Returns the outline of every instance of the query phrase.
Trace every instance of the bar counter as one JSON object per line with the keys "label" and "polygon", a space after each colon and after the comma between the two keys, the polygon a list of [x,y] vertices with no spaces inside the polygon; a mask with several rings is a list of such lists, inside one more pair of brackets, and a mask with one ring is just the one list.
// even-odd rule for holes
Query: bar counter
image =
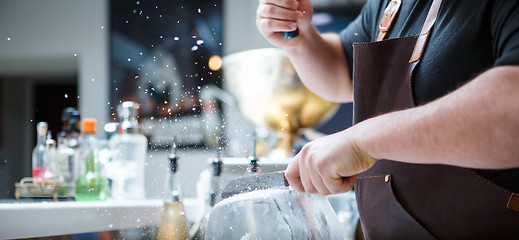
{"label": "bar counter", "polygon": [[[65,202],[16,202],[13,200],[8,200],[0,201],[0,239],[27,238],[51,236],[107,231],[135,228],[150,226],[158,226],[160,219],[160,214],[162,210],[163,200],[157,199],[150,200],[120,201],[111,200],[105,201],[77,202],[73,201]],[[195,216],[197,216],[197,199],[184,199],[186,214],[188,221],[193,221]]]}

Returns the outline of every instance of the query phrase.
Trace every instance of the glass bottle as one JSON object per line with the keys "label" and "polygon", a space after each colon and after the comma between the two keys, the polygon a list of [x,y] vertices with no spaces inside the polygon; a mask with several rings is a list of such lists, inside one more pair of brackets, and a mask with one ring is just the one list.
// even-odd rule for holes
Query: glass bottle
{"label": "glass bottle", "polygon": [[62,180],[64,185],[73,187],[75,184],[79,175],[80,175],[85,171],[79,171],[80,153],[79,144],[80,128],[79,124],[80,120],[79,112],[73,107],[68,107],[63,109],[61,118],[62,122],[62,130],[57,135],[57,144],[55,160],[55,167],[56,175]]}
{"label": "glass bottle", "polygon": [[82,128],[83,132],[82,139],[82,154],[86,169],[83,175],[78,178],[76,185],[76,201],[89,201],[106,200],[109,194],[107,181],[101,174],[99,170],[100,168],[96,148],[96,139],[95,135],[96,119],[87,118],[82,120]]}
{"label": "glass bottle", "polygon": [[76,182],[78,174],[76,174],[76,166],[78,161],[76,159],[76,155],[75,151],[66,144],[66,132],[60,132],[57,137],[57,145],[55,161],[55,166],[56,174],[62,180],[64,185],[70,186],[74,186]]}
{"label": "glass bottle", "polygon": [[56,144],[56,141],[52,139],[52,136],[50,131],[48,131],[45,143],[46,150],[47,152],[47,156],[43,163],[43,167],[41,172],[40,175],[43,180],[49,182],[49,181],[54,182],[61,180],[57,177],[55,169]]}
{"label": "glass bottle", "polygon": [[167,181],[167,186],[163,209],[158,230],[157,239],[162,240],[166,239],[173,240],[183,240],[188,239],[188,229],[184,206],[181,197],[181,191],[177,172],[178,169],[175,143],[173,147],[173,152],[169,157],[170,169]]}
{"label": "glass bottle", "polygon": [[36,127],[37,133],[37,143],[33,150],[32,155],[32,176],[35,177],[41,177],[42,172],[44,165],[45,162],[47,161],[48,153],[46,146],[46,139],[48,128],[48,124],[45,122],[39,122]]}
{"label": "glass bottle", "polygon": [[118,106],[118,113],[120,122],[119,127],[119,133],[112,135],[109,141],[110,147],[112,151],[112,159],[106,167],[106,174],[112,181],[112,198],[117,199],[145,199],[144,169],[148,143],[147,139],[144,135],[140,133],[138,120],[137,122],[139,104],[127,100]]}

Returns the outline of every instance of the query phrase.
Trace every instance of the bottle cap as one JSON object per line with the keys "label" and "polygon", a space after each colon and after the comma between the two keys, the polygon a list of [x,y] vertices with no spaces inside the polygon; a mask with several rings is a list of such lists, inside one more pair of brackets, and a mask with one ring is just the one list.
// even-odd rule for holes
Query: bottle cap
{"label": "bottle cap", "polygon": [[137,120],[138,114],[139,104],[135,102],[129,101],[125,101],[119,105],[117,109],[120,122],[119,127],[119,132],[122,133],[139,133],[139,124]]}
{"label": "bottle cap", "polygon": [[46,135],[48,130],[48,126],[47,122],[39,122],[37,125],[37,134],[40,135]]}
{"label": "bottle cap", "polygon": [[96,131],[96,119],[92,118],[84,118],[82,121],[82,132],[85,133],[95,133]]}

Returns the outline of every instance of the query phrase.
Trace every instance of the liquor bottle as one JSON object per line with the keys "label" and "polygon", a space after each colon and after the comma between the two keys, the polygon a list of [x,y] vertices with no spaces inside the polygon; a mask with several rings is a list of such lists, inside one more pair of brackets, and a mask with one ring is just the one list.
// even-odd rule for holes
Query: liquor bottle
{"label": "liquor bottle", "polygon": [[37,131],[37,143],[33,150],[32,155],[32,176],[35,177],[42,177],[41,175],[44,165],[45,162],[47,161],[48,153],[46,146],[46,137],[48,129],[48,124],[45,122],[39,122],[36,127]]}
{"label": "liquor bottle", "polygon": [[70,186],[74,186],[76,182],[78,174],[76,174],[76,165],[78,164],[78,160],[76,160],[76,155],[75,151],[66,144],[66,136],[65,132],[59,132],[57,139],[57,145],[55,161],[55,166],[56,174],[63,182],[63,184]]}
{"label": "liquor bottle", "polygon": [[112,159],[106,167],[106,174],[112,181],[112,191],[111,196],[115,199],[145,199],[144,169],[148,143],[147,139],[139,130],[139,124],[137,120],[138,115],[137,113],[139,106],[136,102],[127,101],[118,106],[118,113],[120,122],[119,127],[119,133],[112,135],[109,142],[112,153]]}
{"label": "liquor bottle", "polygon": [[107,200],[109,192],[107,180],[101,175],[98,158],[96,150],[96,139],[95,135],[96,119],[87,118],[82,120],[82,128],[83,132],[82,137],[82,154],[86,169],[83,175],[78,178],[76,185],[76,201],[88,201]]}
{"label": "liquor bottle", "polygon": [[51,131],[49,130],[47,133],[46,142],[45,140],[45,145],[47,153],[47,157],[44,159],[42,171],[41,171],[40,175],[43,180],[47,182],[59,182],[60,179],[57,177],[55,169],[56,144],[56,141],[52,139]]}
{"label": "liquor bottle", "polygon": [[80,142],[76,138],[80,134],[75,134],[76,136],[72,136],[74,132],[78,133],[80,129],[73,126],[72,122],[76,123],[77,119],[72,120],[73,115],[78,116],[75,118],[79,118],[79,112],[75,108],[69,107],[71,108],[65,108],[62,113],[62,131],[57,134],[57,146],[55,160],[55,168],[57,177],[62,179],[64,185],[70,186],[74,186],[80,173],[77,166],[79,162],[80,154],[78,142]]}
{"label": "liquor bottle", "polygon": [[170,170],[167,182],[166,192],[163,209],[158,230],[157,239],[161,240],[165,239],[174,240],[183,240],[188,239],[188,229],[183,202],[182,203],[180,185],[177,173],[178,170],[176,150],[176,145],[173,143],[173,152],[169,157]]}

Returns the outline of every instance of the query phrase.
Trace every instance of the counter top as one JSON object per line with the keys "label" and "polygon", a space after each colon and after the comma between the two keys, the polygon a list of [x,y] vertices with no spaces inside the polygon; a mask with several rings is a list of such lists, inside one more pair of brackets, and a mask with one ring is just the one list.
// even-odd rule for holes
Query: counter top
{"label": "counter top", "polygon": [[[160,214],[162,210],[163,200],[157,199],[151,200],[119,201],[65,202],[34,202],[26,203],[8,202],[4,203],[0,202],[0,239],[25,238],[61,235],[73,234],[91,232],[108,231],[158,225],[160,220]],[[197,215],[197,199],[184,199],[186,214],[189,220]]]}

